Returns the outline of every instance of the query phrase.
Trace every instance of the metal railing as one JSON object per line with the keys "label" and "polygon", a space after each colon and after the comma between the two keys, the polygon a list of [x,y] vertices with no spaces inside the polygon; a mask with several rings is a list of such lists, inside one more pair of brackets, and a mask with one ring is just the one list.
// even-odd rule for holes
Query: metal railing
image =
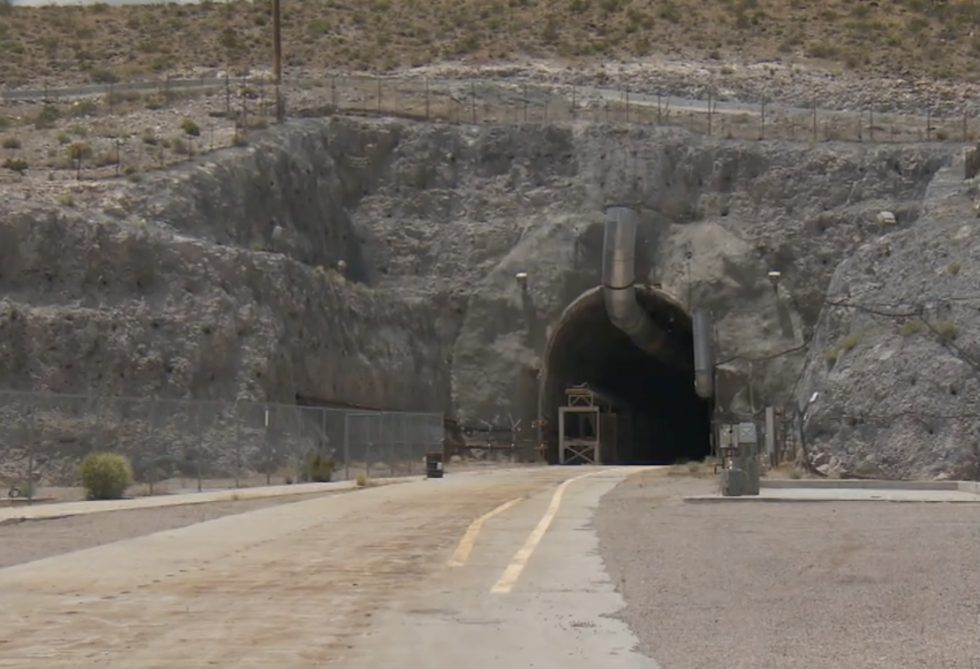
{"label": "metal railing", "polygon": [[133,467],[135,483],[133,495],[291,483],[323,477],[311,465],[315,458],[332,464],[332,480],[410,475],[422,472],[425,452],[443,450],[443,418],[441,414],[352,410],[244,401],[232,402],[68,395],[0,390],[0,485],[0,496],[78,498],[79,464],[90,452],[107,451],[126,455]]}

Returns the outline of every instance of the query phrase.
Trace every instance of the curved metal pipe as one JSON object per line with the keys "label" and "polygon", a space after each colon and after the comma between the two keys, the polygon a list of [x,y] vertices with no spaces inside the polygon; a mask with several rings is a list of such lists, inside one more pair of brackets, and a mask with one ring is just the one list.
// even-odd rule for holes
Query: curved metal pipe
{"label": "curved metal pipe", "polygon": [[625,206],[610,206],[605,209],[603,264],[602,281],[605,306],[609,317],[614,326],[626,333],[634,344],[646,353],[664,358],[668,350],[666,335],[638,303],[635,288],[635,248],[638,217],[633,209]]}

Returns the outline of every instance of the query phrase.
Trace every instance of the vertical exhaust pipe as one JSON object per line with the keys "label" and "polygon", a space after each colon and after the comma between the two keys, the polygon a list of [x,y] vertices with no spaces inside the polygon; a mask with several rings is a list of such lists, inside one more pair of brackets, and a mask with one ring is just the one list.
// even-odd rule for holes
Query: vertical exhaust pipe
{"label": "vertical exhaust pipe", "polygon": [[695,371],[695,391],[698,396],[705,399],[711,398],[714,393],[714,361],[712,320],[709,312],[702,308],[695,308],[692,314],[693,343]]}
{"label": "vertical exhaust pipe", "polygon": [[663,357],[668,349],[665,333],[650,317],[637,301],[635,286],[635,249],[638,217],[632,208],[618,205],[605,208],[603,266],[602,277],[604,302],[609,318],[613,325],[625,333],[638,348],[651,355]]}

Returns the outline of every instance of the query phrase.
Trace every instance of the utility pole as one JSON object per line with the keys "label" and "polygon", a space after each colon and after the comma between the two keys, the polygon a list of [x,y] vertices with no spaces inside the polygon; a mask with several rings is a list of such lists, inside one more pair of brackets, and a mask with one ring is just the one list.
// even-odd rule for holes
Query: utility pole
{"label": "utility pole", "polygon": [[273,66],[276,90],[276,104],[277,120],[282,121],[284,111],[280,89],[282,77],[282,55],[281,32],[281,19],[280,0],[272,0],[273,26],[273,39],[274,57]]}

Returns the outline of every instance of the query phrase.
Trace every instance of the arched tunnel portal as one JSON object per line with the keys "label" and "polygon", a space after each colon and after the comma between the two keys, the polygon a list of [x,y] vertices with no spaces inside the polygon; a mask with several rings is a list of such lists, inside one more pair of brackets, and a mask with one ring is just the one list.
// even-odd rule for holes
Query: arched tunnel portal
{"label": "arched tunnel portal", "polygon": [[669,464],[683,460],[702,459],[710,453],[711,403],[695,394],[693,376],[693,343],[691,319],[682,306],[661,291],[637,287],[637,298],[643,308],[667,334],[668,346],[664,356],[654,358],[635,346],[626,334],[614,326],[607,315],[601,286],[584,293],[565,310],[550,338],[539,393],[539,415],[542,419],[541,436],[548,462],[557,463],[559,448],[559,407],[565,405],[565,388],[583,383],[616,401],[617,438],[614,448],[603,447],[602,460],[603,464]]}

